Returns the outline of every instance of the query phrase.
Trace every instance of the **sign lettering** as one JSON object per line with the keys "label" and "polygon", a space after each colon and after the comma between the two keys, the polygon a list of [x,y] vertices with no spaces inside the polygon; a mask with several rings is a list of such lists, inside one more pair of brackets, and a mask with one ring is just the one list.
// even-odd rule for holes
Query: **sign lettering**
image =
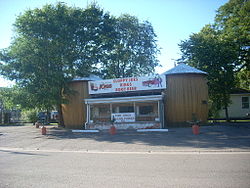
{"label": "sign lettering", "polygon": [[165,75],[153,75],[155,76],[147,77],[137,77],[125,78],[111,79],[105,80],[91,81],[87,84],[89,84],[89,94],[99,94],[103,93],[122,92],[136,91],[145,90],[149,90],[162,89],[166,88],[166,80]]}

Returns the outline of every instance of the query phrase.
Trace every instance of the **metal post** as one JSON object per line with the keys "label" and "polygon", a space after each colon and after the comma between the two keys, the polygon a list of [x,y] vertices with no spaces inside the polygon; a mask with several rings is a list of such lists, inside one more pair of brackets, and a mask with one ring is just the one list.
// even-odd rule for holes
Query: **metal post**
{"label": "metal post", "polygon": [[90,118],[90,106],[87,102],[87,113],[86,114],[87,118],[86,116],[85,128],[86,130],[86,126],[89,122],[90,120],[89,116]]}
{"label": "metal post", "polygon": [[162,117],[162,128],[165,128],[165,106],[163,101],[161,101]]}
{"label": "metal post", "polygon": [[134,109],[135,117],[135,123],[136,121],[137,114],[135,102],[133,102]]}
{"label": "metal post", "polygon": [[162,128],[162,118],[160,114],[160,101],[156,101],[158,102],[158,117],[160,121],[160,128]]}
{"label": "metal post", "polygon": [[89,124],[90,120],[90,112],[91,114],[90,109],[90,104],[87,104],[87,121]]}
{"label": "metal post", "polygon": [[113,120],[112,113],[112,103],[110,103],[110,113],[111,119],[109,120]]}

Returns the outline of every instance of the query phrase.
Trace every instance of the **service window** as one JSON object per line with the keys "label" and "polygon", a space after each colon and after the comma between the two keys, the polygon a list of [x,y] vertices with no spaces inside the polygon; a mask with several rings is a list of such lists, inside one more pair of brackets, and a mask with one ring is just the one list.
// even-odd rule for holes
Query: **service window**
{"label": "service window", "polygon": [[242,97],[242,109],[248,109],[249,107],[249,97]]}
{"label": "service window", "polygon": [[137,111],[137,115],[140,116],[154,116],[158,115],[158,103],[156,102],[149,102],[147,103],[136,103]]}
{"label": "service window", "polygon": [[110,110],[110,105],[108,104],[104,104],[102,105],[91,105],[90,108],[90,121],[91,119],[94,123],[97,122],[109,122],[110,120],[111,115]]}
{"label": "service window", "polygon": [[135,104],[136,106],[136,121],[156,121],[157,118],[159,118],[158,115],[158,102],[149,102],[145,103],[141,102],[139,102]]}
{"label": "service window", "polygon": [[113,108],[112,112],[115,113],[129,113],[134,112],[134,107],[133,103],[120,103],[116,104],[112,104],[112,108]]}
{"label": "service window", "polygon": [[147,115],[154,114],[154,109],[153,105],[149,105],[151,106],[139,106],[139,115]]}
{"label": "service window", "polygon": [[119,113],[125,113],[134,112],[134,107],[132,106],[120,106],[119,109]]}

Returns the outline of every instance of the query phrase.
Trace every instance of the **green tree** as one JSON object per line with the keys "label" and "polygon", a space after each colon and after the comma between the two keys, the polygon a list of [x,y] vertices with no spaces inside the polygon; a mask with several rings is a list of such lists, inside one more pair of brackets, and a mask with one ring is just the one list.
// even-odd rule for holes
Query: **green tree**
{"label": "green tree", "polygon": [[182,60],[193,66],[205,71],[208,72],[208,76],[209,96],[213,103],[213,107],[210,109],[215,109],[215,111],[225,107],[226,118],[229,119],[227,109],[230,102],[230,92],[236,86],[234,71],[235,67],[238,65],[236,60],[237,58],[237,52],[235,49],[235,44],[222,38],[218,31],[217,31],[210,25],[206,25],[200,32],[196,34],[191,35],[188,40],[184,41],[180,44],[180,48],[182,53]]}
{"label": "green tree", "polygon": [[238,49],[238,59],[236,59],[240,62],[240,66],[236,67],[238,71],[242,69],[242,68],[246,68],[250,69],[249,65],[250,57],[250,50],[249,52],[250,44],[250,33],[249,35],[250,29],[250,1],[248,0],[230,0],[229,2],[219,8],[216,15],[215,20],[215,25],[217,30],[220,31],[224,39],[233,41],[233,42],[237,44]]}
{"label": "green tree", "polygon": [[209,73],[208,77],[209,93],[213,105],[211,109],[217,111],[224,106],[227,119],[229,118],[227,108],[230,102],[230,98],[229,95],[234,87],[238,86],[249,89],[250,62],[249,61],[250,56],[249,52],[250,46],[250,1],[246,0],[230,0],[229,2],[219,8],[215,17],[215,24],[205,26],[199,33],[191,35],[188,40],[183,41],[180,43],[180,47],[182,54],[182,60]]}
{"label": "green tree", "polygon": [[236,80],[238,81],[237,86],[246,89],[250,90],[250,51],[250,0],[230,0],[229,2],[219,8],[216,15],[215,20],[215,25],[217,30],[221,31],[223,38],[233,41],[237,46],[238,56],[237,60],[239,64],[235,69],[236,74],[238,79]]}
{"label": "green tree", "polygon": [[250,91],[250,69],[246,67],[240,70],[240,71],[236,73],[237,81],[237,87],[240,88],[245,89]]}
{"label": "green tree", "polygon": [[[77,77],[85,77],[92,73],[98,74],[104,77],[127,76],[132,76],[134,71],[136,75],[152,71],[157,64],[157,61],[154,56],[157,52],[155,44],[155,36],[151,25],[147,22],[140,24],[136,18],[128,16],[124,16],[120,18],[113,17],[106,13],[95,4],[91,5],[85,9],[67,6],[63,3],[57,3],[55,6],[51,5],[46,5],[40,9],[28,10],[18,16],[14,25],[15,33],[14,39],[10,47],[1,51],[0,58],[1,74],[11,80],[16,80],[18,86],[22,92],[20,94],[26,93],[26,97],[27,101],[26,107],[34,107],[40,109],[48,110],[52,109],[56,106],[59,112],[60,124],[64,126],[62,114],[61,104],[67,102],[66,98],[73,93],[68,87],[68,82]],[[113,65],[117,62],[120,57],[122,64],[116,72],[124,71],[117,76]],[[119,55],[116,58],[116,51]],[[121,25],[126,22],[126,26]]]}
{"label": "green tree", "polygon": [[106,78],[112,78],[127,77],[136,76],[140,75],[147,74],[154,72],[154,68],[159,65],[157,59],[157,55],[159,52],[156,42],[156,35],[151,24],[146,21],[141,23],[137,18],[126,14],[124,14],[117,18],[114,22],[114,28],[116,36],[112,41],[112,49],[107,57],[107,61],[103,61],[101,74]]}
{"label": "green tree", "polygon": [[[101,61],[99,51],[104,50],[106,44],[105,39],[109,36],[107,25],[103,23],[110,18],[108,14],[106,14],[94,5],[89,7],[85,10],[77,8],[71,8],[59,2],[56,6],[47,5],[40,9],[28,10],[17,18],[15,24],[15,37],[10,47],[6,50],[2,51],[1,60],[5,62],[2,66],[2,74],[10,79],[15,79],[19,87],[28,93],[32,102],[37,108],[44,109],[51,109],[57,106],[61,115],[61,104],[65,102],[65,97],[69,92],[66,84],[76,76],[87,76],[90,72],[95,70],[95,66]],[[61,117],[61,123],[63,126],[63,120]]]}
{"label": "green tree", "polygon": [[0,86],[0,107],[1,111],[5,109],[10,109],[14,106],[13,105],[11,98],[11,94],[12,92],[10,88],[1,88]]}
{"label": "green tree", "polygon": [[[3,88],[5,87],[0,88],[0,101],[2,105],[3,105],[5,110],[10,110],[14,109],[23,110],[35,109],[36,107],[36,105],[35,105],[31,102],[35,100],[32,99],[33,96],[29,93],[22,89],[16,86],[15,86],[11,88]],[[39,110],[38,108],[37,110]],[[40,110],[42,110],[41,108]]]}

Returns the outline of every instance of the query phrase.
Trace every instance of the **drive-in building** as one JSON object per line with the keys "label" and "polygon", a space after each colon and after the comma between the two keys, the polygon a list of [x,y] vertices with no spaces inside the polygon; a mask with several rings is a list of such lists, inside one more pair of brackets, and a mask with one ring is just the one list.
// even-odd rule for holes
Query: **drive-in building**
{"label": "drive-in building", "polygon": [[160,75],[158,74],[145,77],[138,77],[122,78],[102,80],[95,77],[76,79],[69,83],[70,88],[77,92],[69,98],[69,104],[62,104],[65,127],[69,128],[90,129],[109,129],[113,122],[117,129],[133,129],[166,128],[172,126],[183,126],[187,124],[187,121],[191,121],[194,114],[197,118],[203,122],[207,121],[208,111],[208,91],[206,79],[207,73],[184,64],[179,65]]}

